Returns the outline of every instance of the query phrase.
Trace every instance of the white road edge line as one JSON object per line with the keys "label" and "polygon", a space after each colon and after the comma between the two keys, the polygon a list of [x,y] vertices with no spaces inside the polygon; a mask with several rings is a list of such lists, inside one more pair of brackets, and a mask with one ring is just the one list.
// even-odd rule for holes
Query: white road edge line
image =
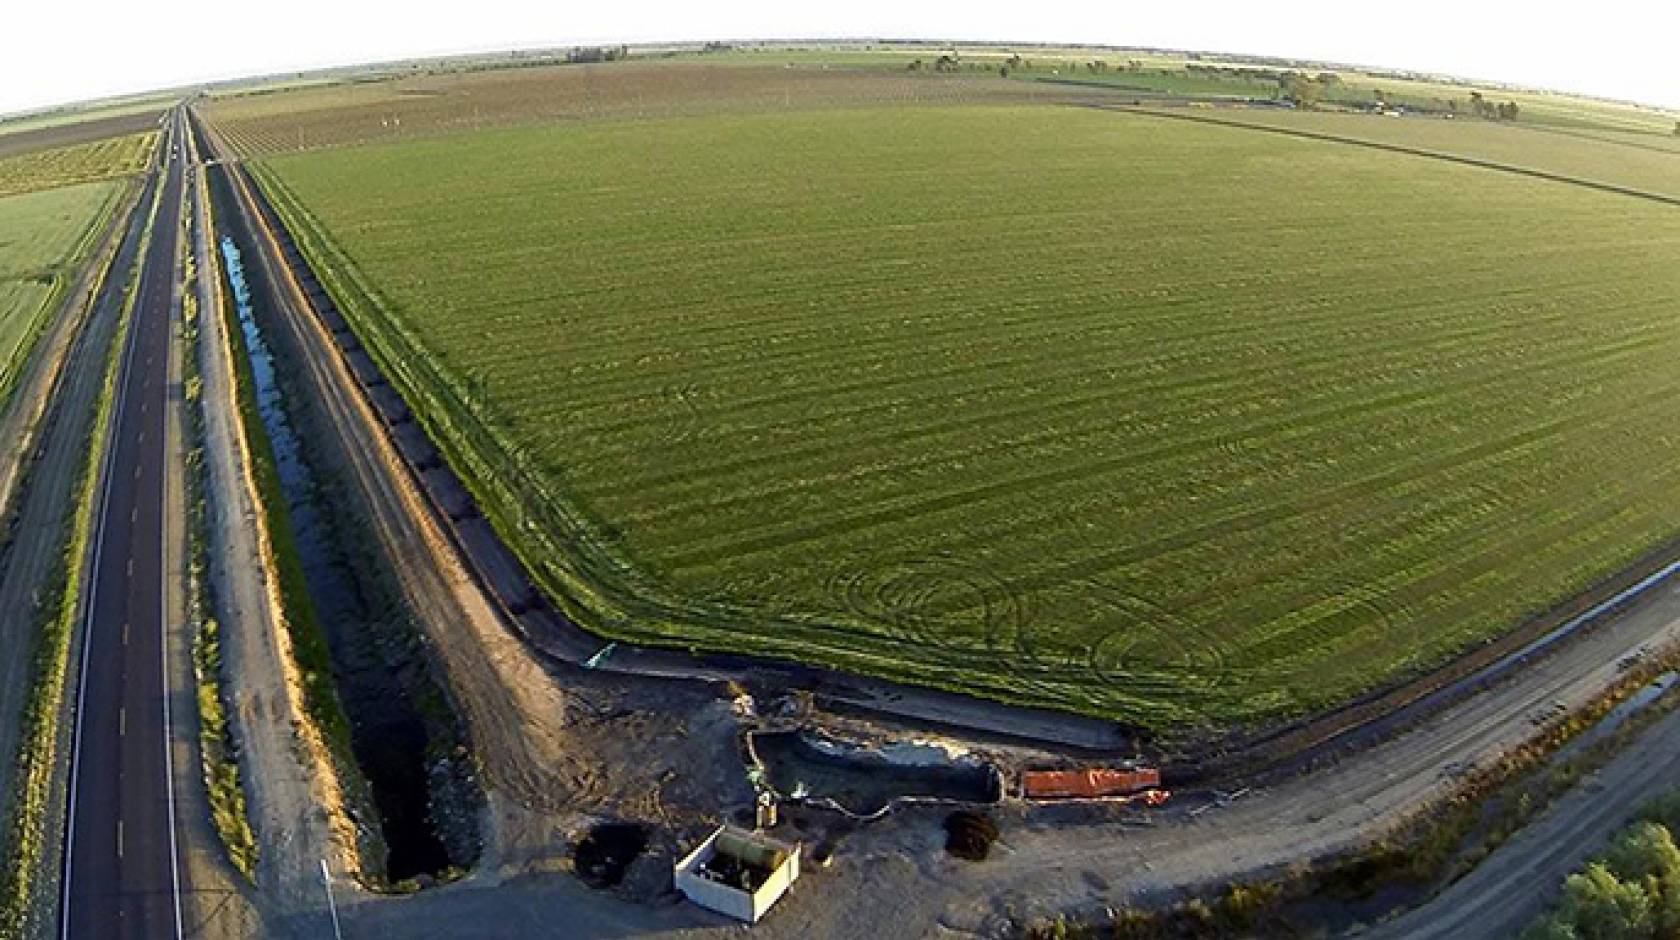
{"label": "white road edge line", "polygon": [[[67,822],[61,872],[60,934],[65,940],[69,938],[76,810],[79,787],[80,752],[85,711],[85,697],[94,615],[97,606],[98,584],[106,524],[110,506],[109,485],[115,457],[114,432],[126,407],[127,395],[127,377],[137,334],[131,317],[122,363],[119,367],[117,399],[107,426],[103,431],[107,436],[107,445],[104,457],[103,480],[99,496],[100,508],[95,528],[93,557],[88,580],[88,593],[82,619],[82,651],[79,667],[74,737],[71,751]],[[144,272],[144,257],[137,252],[135,262]],[[162,199],[162,183],[154,199]]]}
{"label": "white road edge line", "polygon": [[[172,738],[168,648],[168,564],[159,566],[163,583],[160,592],[160,667],[162,671],[162,695],[163,739],[175,934],[177,940],[183,939],[183,925],[176,826],[175,797],[173,785]],[[163,425],[161,437],[165,472],[160,473],[160,559],[166,559],[168,547],[168,463],[170,459],[168,425],[169,408],[160,409],[160,420]],[[169,271],[172,282],[169,305],[165,312],[165,335],[171,339],[166,347],[166,367],[173,349],[173,318],[180,301],[181,281],[177,274],[183,246],[177,240],[177,250],[169,262]],[[181,163],[182,184],[178,212],[186,212],[185,165]],[[177,131],[183,139],[187,137],[183,111]],[[178,238],[180,218],[174,219]]]}

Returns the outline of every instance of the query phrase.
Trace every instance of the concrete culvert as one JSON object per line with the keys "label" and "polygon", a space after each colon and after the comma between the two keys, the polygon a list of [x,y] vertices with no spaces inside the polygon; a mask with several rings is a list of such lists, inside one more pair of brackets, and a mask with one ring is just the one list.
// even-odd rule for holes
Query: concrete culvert
{"label": "concrete culvert", "polygon": [[983,861],[988,857],[991,845],[999,838],[999,830],[995,822],[985,813],[969,810],[958,810],[947,816],[944,825],[947,834],[946,849],[950,855],[972,861]]}
{"label": "concrete culvert", "polygon": [[649,831],[643,826],[631,823],[605,823],[593,827],[578,844],[574,853],[574,871],[585,884],[597,889],[614,887],[622,881],[629,866],[647,848]]}

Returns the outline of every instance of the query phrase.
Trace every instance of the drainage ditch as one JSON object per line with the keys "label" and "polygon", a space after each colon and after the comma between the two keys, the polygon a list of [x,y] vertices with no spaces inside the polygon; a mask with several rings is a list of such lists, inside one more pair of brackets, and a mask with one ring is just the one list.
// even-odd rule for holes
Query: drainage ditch
{"label": "drainage ditch", "polygon": [[[316,413],[288,385],[286,351],[271,342],[249,300],[260,293],[260,272],[245,269],[235,241],[224,237],[221,247],[235,296],[238,321],[262,423],[267,432],[305,581],[329,648],[337,692],[350,725],[351,751],[368,784],[386,852],[382,871],[363,873],[394,887],[414,887],[456,875],[475,861],[479,850],[475,805],[482,798],[472,778],[461,727],[428,663],[419,633],[406,613],[367,526],[349,496],[305,441],[320,439]],[[224,206],[227,193],[225,180],[217,179]]]}

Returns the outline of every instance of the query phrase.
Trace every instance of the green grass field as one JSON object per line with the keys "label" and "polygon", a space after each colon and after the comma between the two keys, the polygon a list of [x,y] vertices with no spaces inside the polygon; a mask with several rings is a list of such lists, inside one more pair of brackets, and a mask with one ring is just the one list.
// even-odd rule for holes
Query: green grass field
{"label": "green grass field", "polygon": [[109,179],[136,174],[144,170],[156,146],[159,133],[151,131],[51,149],[26,152],[0,158],[0,196]]}
{"label": "green grass field", "polygon": [[1258,109],[1222,109],[1216,112],[1179,111],[1197,117],[1254,126],[1309,133],[1471,158],[1515,168],[1531,169],[1680,199],[1680,150],[1664,149],[1665,138],[1649,135],[1585,133],[1556,128],[1468,119],[1450,120],[1428,117],[1397,119],[1368,114],[1278,111]]}
{"label": "green grass field", "polygon": [[1224,127],[1067,107],[970,105],[742,115],[507,130],[269,158],[263,172],[359,320],[538,578],[591,626],[622,639],[777,655],[1168,728],[1225,726],[1302,714],[1444,660],[1609,575],[1680,532],[1680,317],[1680,210],[1657,203],[1434,160]]}
{"label": "green grass field", "polygon": [[50,111],[9,117],[0,121],[0,136],[11,134],[139,115],[155,118],[177,99],[170,93],[153,93],[122,100],[67,105]]}
{"label": "green grass field", "polygon": [[71,274],[69,268],[95,221],[103,215],[120,188],[115,183],[95,183],[0,198],[0,402],[8,395],[23,360],[41,326],[48,306]]}

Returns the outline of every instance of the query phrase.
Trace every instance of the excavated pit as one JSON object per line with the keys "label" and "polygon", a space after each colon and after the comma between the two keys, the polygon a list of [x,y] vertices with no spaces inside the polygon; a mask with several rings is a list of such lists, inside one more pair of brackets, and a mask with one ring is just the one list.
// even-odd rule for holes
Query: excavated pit
{"label": "excavated pit", "polygon": [[997,802],[1002,796],[1001,775],[992,764],[953,754],[936,745],[901,743],[870,747],[837,740],[808,731],[765,731],[749,734],[749,751],[763,770],[766,781],[783,798],[832,808],[856,817],[878,817],[900,801],[988,804]]}

